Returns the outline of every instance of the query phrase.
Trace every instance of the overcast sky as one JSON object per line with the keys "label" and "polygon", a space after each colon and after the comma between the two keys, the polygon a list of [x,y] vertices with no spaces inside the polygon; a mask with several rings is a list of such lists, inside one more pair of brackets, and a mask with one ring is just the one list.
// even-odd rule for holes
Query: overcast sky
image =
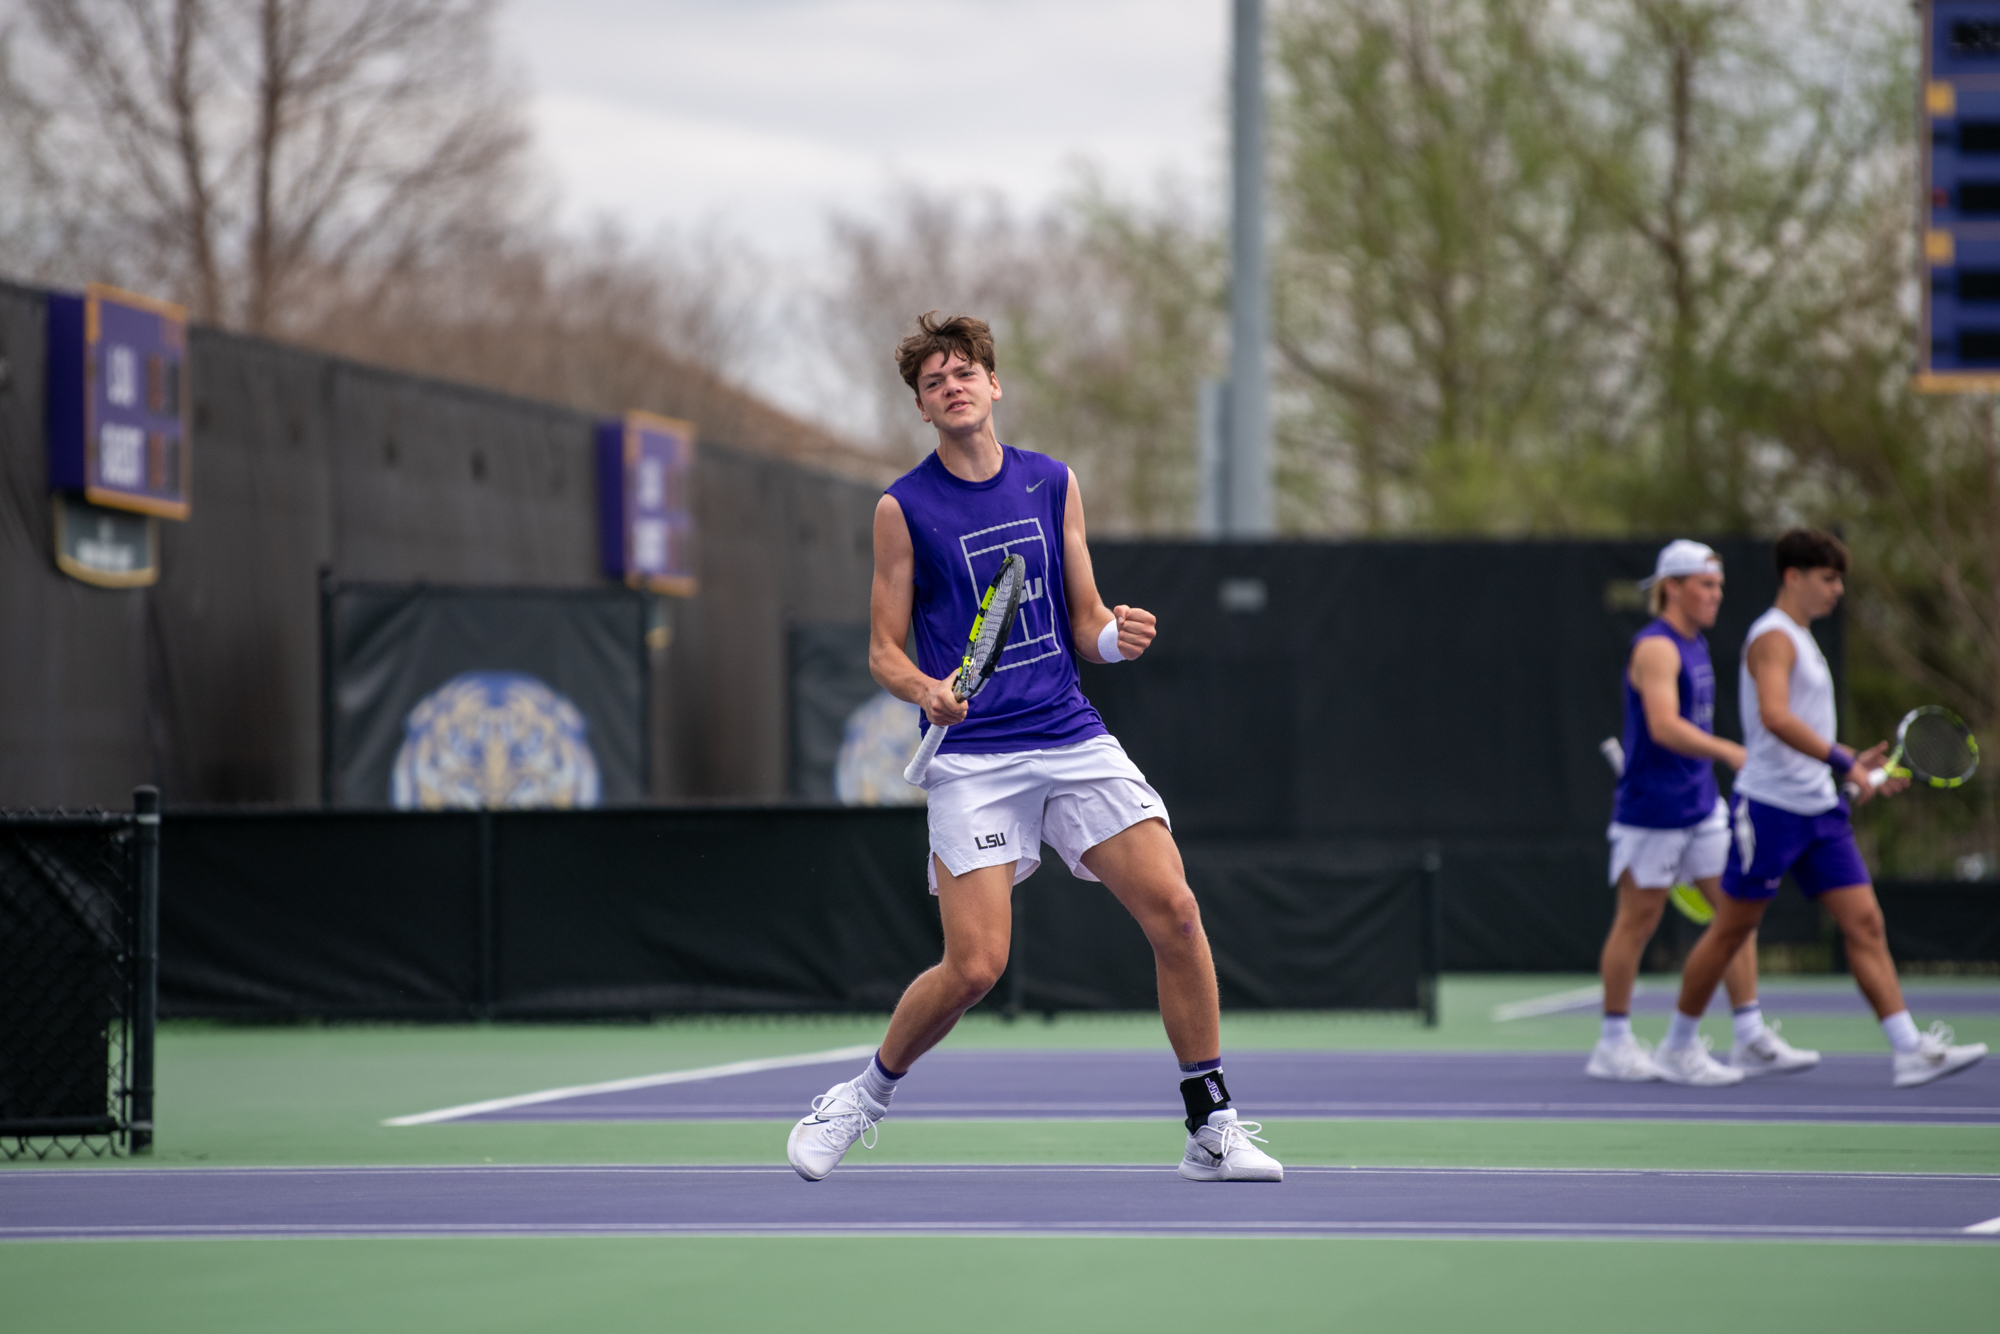
{"label": "overcast sky", "polygon": [[532,84],[538,148],[561,188],[565,217],[611,213],[642,235],[663,223],[685,228],[718,227],[772,256],[802,261],[820,247],[829,210],[865,211],[895,185],[987,188],[1028,209],[1062,188],[1072,163],[1094,162],[1115,185],[1139,190],[1169,173],[1192,185],[1219,185],[1230,0],[589,0],[505,0],[501,21],[505,54],[524,68]]}

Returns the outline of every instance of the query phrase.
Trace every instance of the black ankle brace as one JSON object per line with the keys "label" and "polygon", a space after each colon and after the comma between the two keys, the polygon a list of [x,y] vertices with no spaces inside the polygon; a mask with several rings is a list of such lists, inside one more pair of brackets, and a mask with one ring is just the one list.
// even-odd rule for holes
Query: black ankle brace
{"label": "black ankle brace", "polygon": [[1180,1087],[1187,1113],[1186,1124],[1190,1134],[1206,1124],[1210,1113],[1231,1107],[1230,1098],[1223,1076],[1223,1070],[1218,1069],[1181,1080]]}

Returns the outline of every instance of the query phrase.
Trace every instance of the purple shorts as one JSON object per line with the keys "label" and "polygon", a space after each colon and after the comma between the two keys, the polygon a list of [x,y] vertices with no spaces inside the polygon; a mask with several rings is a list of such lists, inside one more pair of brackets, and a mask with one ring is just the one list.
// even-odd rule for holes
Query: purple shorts
{"label": "purple shorts", "polygon": [[1871,878],[1857,848],[1845,799],[1833,808],[1814,816],[1799,815],[1737,794],[1731,798],[1731,845],[1721,881],[1724,892],[1738,900],[1767,900],[1774,897],[1785,873],[1790,871],[1803,894],[1810,898],[1831,890],[1869,883]]}

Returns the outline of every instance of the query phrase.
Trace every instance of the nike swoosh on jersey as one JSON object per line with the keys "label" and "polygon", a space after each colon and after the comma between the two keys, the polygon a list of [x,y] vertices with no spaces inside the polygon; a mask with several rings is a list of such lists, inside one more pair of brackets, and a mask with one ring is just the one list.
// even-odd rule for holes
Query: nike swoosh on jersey
{"label": "nike swoosh on jersey", "polygon": [[1031,492],[1035,490],[1048,479],[1044,478],[1026,487],[1026,491]]}

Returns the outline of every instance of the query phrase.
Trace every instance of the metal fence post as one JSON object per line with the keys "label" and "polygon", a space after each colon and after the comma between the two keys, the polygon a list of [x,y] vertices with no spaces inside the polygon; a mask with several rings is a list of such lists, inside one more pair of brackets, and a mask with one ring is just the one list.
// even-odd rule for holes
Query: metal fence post
{"label": "metal fence post", "polygon": [[478,972],[475,1014],[480,1019],[491,1019],[496,998],[497,942],[498,917],[493,846],[494,835],[492,810],[481,808],[477,815]]}
{"label": "metal fence post", "polygon": [[1435,843],[1426,846],[1423,856],[1423,882],[1422,971],[1421,996],[1425,1027],[1434,1027],[1438,1024],[1439,1004],[1438,994],[1442,952],[1442,925],[1441,852]]}
{"label": "metal fence post", "polygon": [[153,1137],[155,1074],[154,1048],[157,1017],[160,835],[160,792],[153,786],[141,786],[134,790],[136,897],[136,949],[134,957],[131,1072],[128,1143],[133,1154],[150,1153]]}
{"label": "metal fence post", "polygon": [[322,807],[333,807],[335,765],[333,747],[335,730],[334,709],[334,602],[338,587],[332,567],[322,565],[319,570],[319,669],[320,803]]}

